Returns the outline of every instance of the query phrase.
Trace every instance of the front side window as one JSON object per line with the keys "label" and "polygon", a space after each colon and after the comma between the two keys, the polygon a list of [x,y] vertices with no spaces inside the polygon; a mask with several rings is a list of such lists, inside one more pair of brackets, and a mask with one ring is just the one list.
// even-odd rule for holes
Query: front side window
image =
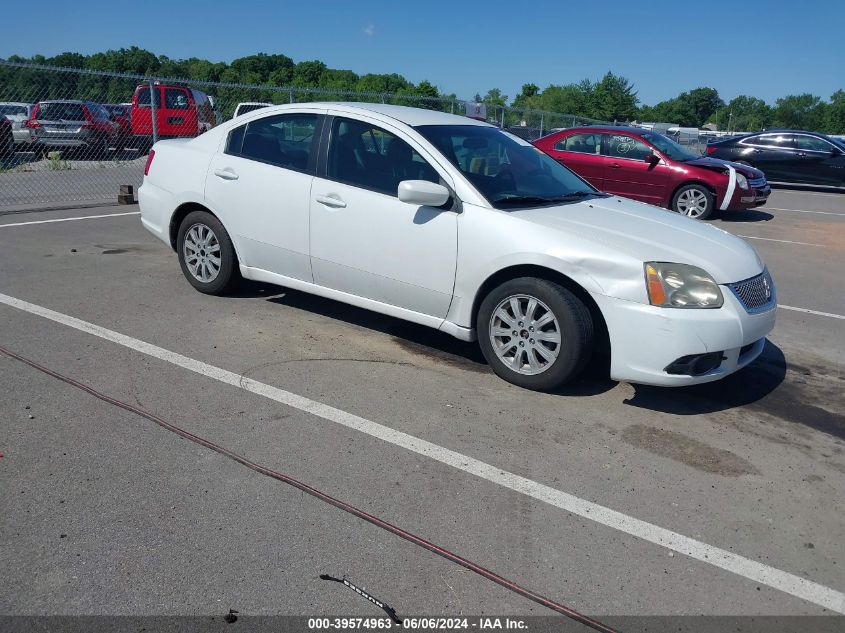
{"label": "front side window", "polygon": [[575,133],[559,141],[554,145],[554,149],[558,151],[564,151],[593,154],[600,154],[601,150],[601,144],[602,134]]}
{"label": "front side window", "polygon": [[508,209],[547,205],[579,200],[589,196],[603,196],[599,192],[555,160],[530,144],[491,126],[483,125],[433,125],[415,127],[417,131],[437,148],[475,187],[495,208]]}
{"label": "front side window", "polygon": [[604,153],[608,156],[642,161],[653,152],[645,143],[627,135],[615,134],[609,134],[607,138],[607,142],[605,146]]}
{"label": "front side window", "polygon": [[307,171],[315,149],[318,115],[305,113],[275,115],[254,120],[232,131],[228,140],[227,153],[238,154],[243,157],[299,171]]}
{"label": "front side window", "polygon": [[653,132],[645,132],[641,136],[665,155],[672,160],[684,162],[701,158],[691,153],[685,148],[673,140],[661,134]]}
{"label": "front side window", "polygon": [[794,138],[797,149],[829,153],[834,149],[831,144],[824,140],[816,137],[801,135],[796,135]]}
{"label": "front side window", "polygon": [[405,180],[426,180],[439,183],[439,175],[416,150],[395,134],[366,122],[343,118],[335,118],[332,128],[332,136],[328,164],[328,178],[334,180],[397,197],[398,184]]}

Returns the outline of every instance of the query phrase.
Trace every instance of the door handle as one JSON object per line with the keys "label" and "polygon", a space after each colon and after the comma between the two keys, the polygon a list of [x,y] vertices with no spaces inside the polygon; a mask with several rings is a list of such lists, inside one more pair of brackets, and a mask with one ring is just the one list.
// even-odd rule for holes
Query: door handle
{"label": "door handle", "polygon": [[798,155],[799,157],[806,158],[807,156],[808,155],[804,152],[799,152]]}
{"label": "door handle", "polygon": [[618,163],[613,163],[609,165],[611,166],[609,167],[616,169],[621,168],[621,165]]}
{"label": "door handle", "polygon": [[239,177],[234,171],[229,168],[224,169],[219,169],[214,171],[214,174],[218,177],[225,180],[237,180]]}
{"label": "door handle", "polygon": [[324,195],[319,195],[314,199],[318,202],[326,206],[334,208],[344,208],[347,206],[345,202],[336,196],[330,195],[322,196]]}

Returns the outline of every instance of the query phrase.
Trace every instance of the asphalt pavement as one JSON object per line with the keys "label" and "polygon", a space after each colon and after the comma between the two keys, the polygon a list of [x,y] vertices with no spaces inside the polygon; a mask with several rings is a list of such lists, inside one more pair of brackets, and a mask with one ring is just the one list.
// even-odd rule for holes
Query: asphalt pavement
{"label": "asphalt pavement", "polygon": [[[595,365],[583,379],[553,395],[528,392],[501,381],[486,366],[476,347],[415,325],[279,287],[248,283],[236,296],[217,298],[196,293],[182,276],[175,255],[142,228],[134,206],[53,210],[0,216],[0,345],[417,534],[556,601],[595,616],[666,615],[828,615],[845,612],[845,389],[845,291],[845,194],[776,189],[766,207],[713,220],[715,226],[747,238],[768,264],[778,288],[779,320],[761,359],[731,378],[698,387],[672,390],[613,383]],[[355,593],[318,575],[346,576],[403,614],[547,616],[547,609],[405,540],[282,483],[277,482],[2,354],[1,420],[0,612],[11,615],[210,615],[236,610],[248,615],[385,615]]]}

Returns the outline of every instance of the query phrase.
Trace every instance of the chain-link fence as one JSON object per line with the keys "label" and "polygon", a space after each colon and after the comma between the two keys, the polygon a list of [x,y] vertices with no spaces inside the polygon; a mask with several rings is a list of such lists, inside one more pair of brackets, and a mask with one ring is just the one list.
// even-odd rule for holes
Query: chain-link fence
{"label": "chain-link fence", "polygon": [[491,105],[479,107],[459,100],[398,93],[365,93],[319,89],[219,83],[47,66],[0,61],[0,208],[74,201],[116,200],[121,185],[140,186],[146,155],[156,138],[193,137],[241,113],[262,105],[319,101],[360,101],[415,106],[482,118],[530,141],[553,130],[596,122],[579,116]]}

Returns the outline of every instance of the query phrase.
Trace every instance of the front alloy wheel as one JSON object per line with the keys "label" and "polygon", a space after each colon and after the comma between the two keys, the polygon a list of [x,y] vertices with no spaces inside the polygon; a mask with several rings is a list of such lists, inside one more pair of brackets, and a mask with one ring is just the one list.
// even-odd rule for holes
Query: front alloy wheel
{"label": "front alloy wheel", "polygon": [[560,326],[554,314],[545,303],[533,297],[519,294],[505,298],[495,307],[488,330],[491,344],[499,360],[517,373],[529,376],[539,374],[549,369],[556,359],[561,345]]}
{"label": "front alloy wheel", "polygon": [[476,318],[480,348],[494,372],[509,382],[525,388],[543,391],[551,390],[573,379],[578,375],[592,355],[593,337],[592,315],[584,303],[570,290],[555,282],[543,279],[524,277],[508,281],[491,291],[481,303]]}
{"label": "front alloy wheel", "polygon": [[673,199],[672,204],[672,209],[681,214],[694,219],[703,220],[708,218],[712,215],[715,203],[713,195],[703,186],[694,184],[685,186],[678,190]]}

